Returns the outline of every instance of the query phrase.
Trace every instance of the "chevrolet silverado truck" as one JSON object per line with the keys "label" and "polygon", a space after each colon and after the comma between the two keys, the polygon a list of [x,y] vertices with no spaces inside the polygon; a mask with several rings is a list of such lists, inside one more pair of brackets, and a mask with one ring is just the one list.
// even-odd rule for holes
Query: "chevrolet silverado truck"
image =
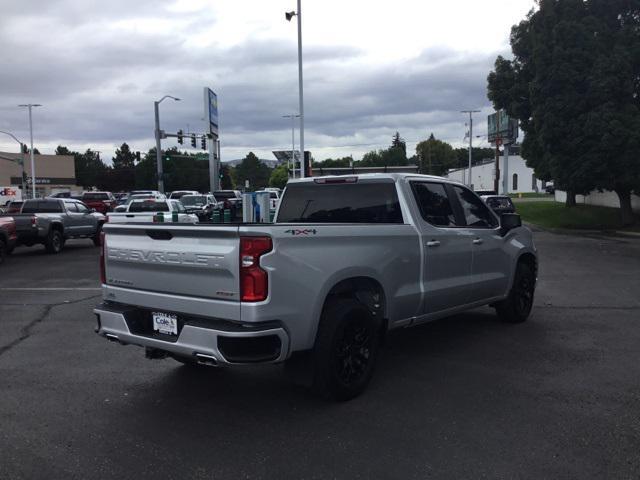
{"label": "chevrolet silverado truck", "polygon": [[101,214],[96,213],[81,202],[70,198],[49,198],[26,200],[22,205],[20,213],[10,213],[16,222],[17,245],[32,246],[36,244],[43,244],[48,253],[57,254],[64,248],[65,241],[72,238],[90,238],[97,247],[100,241],[100,233],[106,218]]}
{"label": "chevrolet silverado truck", "polygon": [[115,342],[145,347],[147,358],[171,358],[188,365],[238,365],[285,362],[285,371],[323,394],[338,400],[350,399],[361,393],[370,381],[383,335],[391,329],[410,327],[485,305],[494,306],[500,318],[513,323],[526,321],[532,307],[537,275],[537,255],[530,229],[522,226],[518,214],[497,215],[467,186],[439,177],[391,173],[297,179],[288,182],[272,224],[202,224],[104,225],[101,263],[103,303],[95,308],[98,334]]}

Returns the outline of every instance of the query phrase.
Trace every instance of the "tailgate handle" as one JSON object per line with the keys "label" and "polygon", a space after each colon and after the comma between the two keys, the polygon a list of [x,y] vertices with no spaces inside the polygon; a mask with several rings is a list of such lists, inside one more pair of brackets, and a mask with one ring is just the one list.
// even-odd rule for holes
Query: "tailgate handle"
{"label": "tailgate handle", "polygon": [[146,233],[149,237],[155,240],[170,240],[172,239],[172,235],[169,231],[161,230],[147,230]]}

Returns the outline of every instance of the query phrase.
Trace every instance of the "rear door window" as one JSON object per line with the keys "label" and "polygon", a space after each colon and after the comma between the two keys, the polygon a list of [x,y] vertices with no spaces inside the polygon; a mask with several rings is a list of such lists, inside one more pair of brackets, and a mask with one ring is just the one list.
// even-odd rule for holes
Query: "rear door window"
{"label": "rear door window", "polygon": [[411,182],[412,187],[421,215],[425,221],[434,226],[439,227],[454,227],[458,226],[450,200],[443,184],[434,182]]}
{"label": "rear door window", "polygon": [[388,223],[395,224],[404,223],[394,182],[386,183],[352,183],[330,184],[301,183],[288,185],[280,207],[278,222],[285,223]]}

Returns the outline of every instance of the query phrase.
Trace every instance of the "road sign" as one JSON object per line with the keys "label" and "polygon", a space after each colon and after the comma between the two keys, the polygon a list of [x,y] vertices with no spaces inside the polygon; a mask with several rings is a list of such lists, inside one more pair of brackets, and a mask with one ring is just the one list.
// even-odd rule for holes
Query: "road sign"
{"label": "road sign", "polygon": [[501,144],[505,145],[514,143],[518,137],[518,124],[517,119],[511,119],[504,110],[500,110],[493,114],[492,114],[487,117],[488,124],[488,141],[493,144]]}
{"label": "road sign", "polygon": [[209,154],[207,153],[199,153],[195,155],[195,159],[198,161],[208,161],[209,159]]}
{"label": "road sign", "polygon": [[218,107],[217,94],[207,87],[204,87],[204,100],[205,108],[206,132],[213,134],[217,139],[218,133],[219,120],[218,113]]}

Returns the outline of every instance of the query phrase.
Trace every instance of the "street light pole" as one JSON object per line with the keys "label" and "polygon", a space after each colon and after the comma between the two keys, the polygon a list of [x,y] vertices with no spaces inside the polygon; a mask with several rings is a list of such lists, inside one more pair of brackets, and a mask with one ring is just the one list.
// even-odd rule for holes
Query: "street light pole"
{"label": "street light pole", "polygon": [[303,88],[303,75],[302,52],[302,37],[301,0],[297,0],[297,12],[288,12],[284,15],[289,22],[293,16],[297,16],[298,42],[298,63],[299,97],[300,138],[300,150],[301,160],[300,177],[305,178],[306,174],[304,166],[305,160],[304,129],[304,111]]}
{"label": "street light pole", "polygon": [[304,179],[306,175],[305,160],[304,131],[304,112],[303,89],[303,77],[302,54],[302,47],[301,4],[301,0],[297,0],[297,13],[298,35],[298,54],[299,86],[299,107],[300,129],[300,144],[301,158],[300,177]]}
{"label": "street light pole", "polygon": [[291,152],[292,166],[292,178],[295,178],[295,145],[294,136],[295,118],[297,118],[301,116],[299,115],[289,114],[291,115],[284,115],[281,117],[286,118],[291,118],[292,122],[292,148]]}
{"label": "street light pole", "polygon": [[157,166],[158,184],[158,190],[160,193],[164,193],[163,164],[162,166],[161,140],[161,136],[159,114],[159,105],[163,100],[167,98],[171,98],[175,101],[180,101],[180,99],[169,95],[165,95],[158,101],[154,101],[155,127],[156,151]]}
{"label": "street light pole", "polygon": [[473,121],[472,114],[481,112],[478,110],[465,110],[460,113],[469,113],[469,143],[468,166],[468,181],[467,185],[471,188],[472,184],[472,174],[471,176],[472,168],[472,149],[473,127]]}
{"label": "street light pole", "polygon": [[32,113],[32,107],[38,107],[43,106],[40,104],[27,104],[22,104],[18,107],[28,107],[29,117],[30,139],[31,150],[30,153],[31,166],[32,188],[32,198],[36,199],[36,182],[35,163],[34,159],[33,136]]}

